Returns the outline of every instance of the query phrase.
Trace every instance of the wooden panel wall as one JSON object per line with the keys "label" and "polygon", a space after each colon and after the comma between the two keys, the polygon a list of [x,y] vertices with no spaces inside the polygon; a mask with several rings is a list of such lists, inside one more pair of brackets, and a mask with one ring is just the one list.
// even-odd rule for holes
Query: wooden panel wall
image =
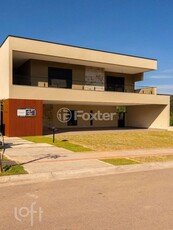
{"label": "wooden panel wall", "polygon": [[[41,100],[31,100],[11,99],[10,99],[5,100],[3,111],[4,109],[3,116],[3,122],[5,126],[5,135],[8,136],[27,136],[42,135],[43,118],[43,104]],[[36,109],[36,116],[34,117],[18,117],[17,114],[17,109],[21,109],[19,108],[32,108]]]}

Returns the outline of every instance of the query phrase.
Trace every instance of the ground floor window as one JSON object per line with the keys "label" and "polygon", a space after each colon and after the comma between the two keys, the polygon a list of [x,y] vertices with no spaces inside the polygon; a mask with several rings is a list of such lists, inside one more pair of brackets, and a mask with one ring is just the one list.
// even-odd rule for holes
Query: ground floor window
{"label": "ground floor window", "polygon": [[69,119],[67,123],[68,126],[77,126],[77,115],[76,117],[77,111],[75,110],[69,110]]}
{"label": "ground floor window", "polygon": [[90,126],[93,126],[93,110],[90,110]]}

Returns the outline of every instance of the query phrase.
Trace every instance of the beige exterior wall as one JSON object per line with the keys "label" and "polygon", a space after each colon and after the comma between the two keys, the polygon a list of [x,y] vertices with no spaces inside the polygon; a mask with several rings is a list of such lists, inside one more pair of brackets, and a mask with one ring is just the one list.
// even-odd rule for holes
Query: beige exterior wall
{"label": "beige exterior wall", "polygon": [[83,84],[85,80],[85,67],[83,66],[75,65],[71,65],[63,63],[59,63],[42,61],[34,60],[30,60],[31,70],[31,84],[34,86],[39,86],[40,81],[41,82],[49,84],[48,83],[48,68],[50,67],[59,68],[72,69],[73,75],[73,84],[72,88],[75,89],[83,89]]}
{"label": "beige exterior wall", "polygon": [[56,102],[58,103],[59,102],[67,104],[73,103],[78,104],[83,104],[106,105],[147,105],[145,104],[151,105],[155,104],[159,105],[165,105],[169,104],[169,97],[165,96],[157,95],[142,94],[113,92],[102,92],[94,91],[80,90],[76,90],[56,88],[49,88],[39,87],[23,86],[13,85],[10,89],[10,96],[11,98],[26,99],[33,99]]}
{"label": "beige exterior wall", "polygon": [[[49,67],[60,68],[71,69],[72,71],[72,81],[73,79],[72,85],[72,89],[90,89],[85,86],[86,79],[85,74],[85,72],[88,67],[77,65],[73,65],[62,63],[49,62],[45,61],[34,60],[30,60],[26,62],[18,69],[19,74],[26,76],[26,78],[31,77],[31,85],[33,86],[37,86],[48,87],[48,69]],[[106,76],[124,77],[125,81],[125,92],[134,92],[134,84],[136,80],[136,76],[136,75],[127,74],[123,74],[110,72],[105,72],[104,75],[105,80],[103,80],[103,91],[104,89],[106,80]],[[137,80],[142,79],[141,75]],[[102,86],[101,85],[100,83],[98,89]]]}
{"label": "beige exterior wall", "polygon": [[71,110],[83,111],[85,113],[90,113],[91,109],[93,112],[94,113],[98,113],[96,112],[100,111],[100,113],[116,113],[116,107],[114,106],[94,106],[80,105],[82,106],[76,105],[67,105],[61,104],[63,105],[49,104],[44,104],[43,109],[43,124],[44,128],[52,127],[54,126],[60,128],[65,128],[72,129],[76,128],[103,127],[117,127],[118,125],[118,114],[114,115],[113,116],[113,120],[106,120],[108,121],[100,120],[102,121],[97,120],[93,120],[93,126],[90,125],[90,121],[88,120],[83,120],[82,117],[79,117],[77,126],[68,126],[67,123],[63,123],[58,120],[57,117],[57,113],[59,109],[63,108],[67,108]]}
{"label": "beige exterior wall", "polygon": [[2,47],[1,45],[0,52],[0,87],[1,85],[0,94],[0,99],[4,99],[9,97],[9,86],[10,82],[9,81],[11,72],[10,69],[11,65],[12,65],[10,56],[9,47],[9,41],[6,41]]}
{"label": "beige exterior wall", "polygon": [[[7,71],[8,79],[4,87],[5,88],[11,87],[7,90],[4,90],[3,97],[8,98],[7,94],[10,92],[10,98],[17,97],[14,93],[12,82],[13,70],[13,65],[12,60],[15,56],[15,62],[19,63],[22,59],[27,60],[31,60],[33,68],[31,71],[32,76],[39,74],[41,74],[41,81],[40,86],[44,85],[44,81],[47,75],[46,69],[47,67],[42,65],[38,60],[47,61],[51,61],[52,65],[58,66],[55,62],[69,63],[69,65],[73,65],[74,71],[74,80],[79,79],[79,74],[83,81],[84,71],[84,66],[88,66],[93,67],[102,68],[106,71],[114,72],[118,73],[119,72],[128,73],[129,76],[126,79],[126,92],[132,91],[132,88],[129,89],[127,86],[133,84],[133,82],[138,80],[142,80],[143,76],[141,73],[152,70],[156,69],[157,65],[157,61],[149,59],[118,54],[87,49],[63,45],[21,38],[13,37],[8,37],[0,49],[6,52],[1,51],[3,57],[7,57],[7,63],[8,67],[4,69]],[[38,59],[37,63],[43,67],[40,70],[32,60],[33,57]],[[78,85],[73,85],[73,88],[81,89],[84,86]],[[40,83],[33,78],[32,83],[36,85]],[[4,64],[5,58],[4,61],[1,57],[2,66]],[[26,88],[21,89],[21,95]],[[57,64],[62,66],[65,64]],[[129,78],[132,76],[133,80]],[[38,93],[34,93],[35,95]]]}
{"label": "beige exterior wall", "polygon": [[[35,40],[25,39],[14,37],[8,37],[5,43],[9,41],[10,43],[10,49],[13,50],[17,51],[30,53],[55,57],[59,57],[67,59],[69,59],[69,63],[71,59],[76,60],[81,63],[81,62],[90,63],[94,66],[94,62],[96,65],[96,67],[104,68],[104,64],[110,65],[109,67],[112,67],[114,70],[116,65],[118,70],[118,66],[123,66],[124,72],[126,69],[126,67],[132,68],[135,72],[134,67],[138,74],[139,72],[138,68],[140,68],[141,72],[157,69],[157,62],[158,61],[149,59],[131,56],[106,52],[75,47],[64,45],[38,41]],[[85,64],[85,65],[90,66],[89,64]],[[143,68],[144,71],[142,71]],[[115,71],[118,72],[120,71]]]}
{"label": "beige exterior wall", "polygon": [[[60,105],[50,104],[44,104],[43,109],[43,124],[44,128],[53,127],[69,129],[80,128],[104,127],[111,128],[118,127],[118,114],[116,111],[116,106],[98,106],[76,105],[68,105],[64,104]],[[125,127],[150,128],[163,129],[167,129],[169,126],[169,106],[153,105],[139,105],[137,106],[127,106],[126,119],[125,123]],[[105,120],[99,121],[93,120],[93,126],[90,125],[90,121],[83,120],[82,117],[79,117],[77,126],[69,126],[65,123],[60,122],[57,118],[57,111],[62,108],[67,108],[71,110],[83,111],[85,113],[90,113],[91,109],[95,113],[99,111],[102,113],[115,113],[117,114],[113,116],[113,120],[103,121]]]}
{"label": "beige exterior wall", "polygon": [[144,106],[128,106],[127,108],[126,121],[126,125],[130,127],[138,127],[149,128],[166,129],[169,127],[170,113],[170,108],[168,104],[167,106],[161,105],[146,105]]}

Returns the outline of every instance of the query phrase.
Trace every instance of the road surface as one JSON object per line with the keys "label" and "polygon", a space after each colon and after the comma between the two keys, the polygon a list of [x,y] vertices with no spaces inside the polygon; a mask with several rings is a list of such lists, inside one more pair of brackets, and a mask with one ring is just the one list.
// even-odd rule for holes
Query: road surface
{"label": "road surface", "polygon": [[104,176],[76,179],[40,183],[36,184],[27,184],[4,187],[0,187],[1,202],[0,215],[0,229],[3,230],[11,229],[16,230],[38,229],[45,230],[119,230],[173,230],[173,169],[167,169],[165,170],[158,170],[143,172]]}

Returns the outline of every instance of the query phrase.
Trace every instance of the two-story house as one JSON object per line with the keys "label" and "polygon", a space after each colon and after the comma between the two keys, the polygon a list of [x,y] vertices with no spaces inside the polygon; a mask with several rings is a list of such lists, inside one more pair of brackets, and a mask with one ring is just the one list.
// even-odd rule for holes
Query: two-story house
{"label": "two-story house", "polygon": [[[3,107],[1,113],[1,127],[4,127],[5,136],[14,136],[41,135],[47,129],[52,126],[64,129],[73,129],[84,128],[82,129],[129,127],[167,129],[169,125],[169,116],[170,104],[168,96],[157,95],[155,88],[135,89],[135,82],[142,81],[145,73],[157,69],[157,60],[139,57],[83,48],[43,41],[12,36],[8,36],[0,48],[0,98],[3,102]],[[73,115],[78,111],[91,115],[98,112],[117,114],[111,119],[84,119]],[[58,113],[62,108],[66,108],[71,112],[70,120],[63,122],[58,118]],[[124,112],[117,110],[123,106]]]}

